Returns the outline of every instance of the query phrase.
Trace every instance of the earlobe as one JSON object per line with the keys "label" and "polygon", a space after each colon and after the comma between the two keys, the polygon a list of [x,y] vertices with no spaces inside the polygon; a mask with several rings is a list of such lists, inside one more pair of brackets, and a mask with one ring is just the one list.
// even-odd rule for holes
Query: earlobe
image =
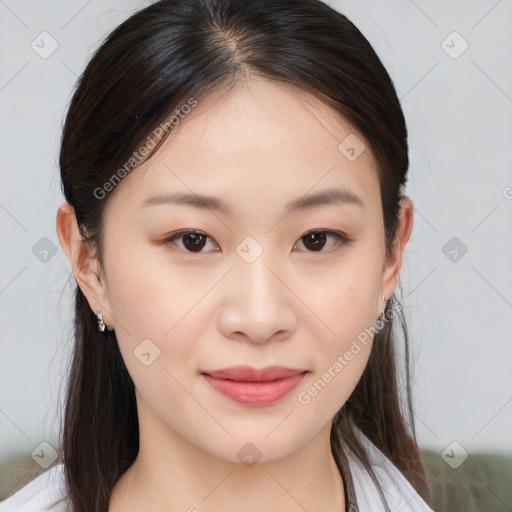
{"label": "earlobe", "polygon": [[58,238],[62,248],[67,257],[73,272],[76,282],[85,296],[92,311],[97,315],[97,308],[101,309],[104,321],[111,330],[112,320],[110,313],[110,307],[106,288],[104,282],[100,277],[100,266],[97,258],[90,254],[89,245],[84,241],[77,222],[73,207],[66,201],[62,203],[57,212],[56,226]]}

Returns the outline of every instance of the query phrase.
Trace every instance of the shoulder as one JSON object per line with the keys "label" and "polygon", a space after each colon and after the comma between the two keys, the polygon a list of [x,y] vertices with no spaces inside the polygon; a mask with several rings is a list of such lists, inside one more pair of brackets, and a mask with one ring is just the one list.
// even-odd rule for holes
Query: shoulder
{"label": "shoulder", "polygon": [[68,507],[65,488],[64,465],[61,463],[52,467],[37,477],[11,496],[5,500],[0,502],[0,512],[68,512]]}
{"label": "shoulder", "polygon": [[[359,432],[360,437],[367,449],[373,470],[378,480],[391,511],[399,510],[403,512],[433,512],[400,471],[366,436]],[[380,494],[372,478],[358,458],[347,448],[347,457],[349,461],[359,512],[370,512],[385,511]]]}

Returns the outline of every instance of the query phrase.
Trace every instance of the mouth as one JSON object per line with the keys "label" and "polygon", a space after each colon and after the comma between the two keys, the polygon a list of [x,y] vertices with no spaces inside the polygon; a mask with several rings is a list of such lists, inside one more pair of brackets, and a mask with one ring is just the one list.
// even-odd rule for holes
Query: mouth
{"label": "mouth", "polygon": [[306,370],[281,367],[276,366],[259,369],[238,366],[214,371],[202,372],[203,377],[216,391],[238,403],[251,406],[268,405],[277,402],[291,391],[303,378],[307,372]]}

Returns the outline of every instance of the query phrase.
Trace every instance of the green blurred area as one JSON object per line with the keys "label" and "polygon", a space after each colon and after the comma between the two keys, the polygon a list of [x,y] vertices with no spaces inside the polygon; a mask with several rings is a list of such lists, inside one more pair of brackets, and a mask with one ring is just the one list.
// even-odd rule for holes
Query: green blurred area
{"label": "green blurred area", "polygon": [[[456,469],[452,469],[441,457],[440,452],[424,449],[422,451],[429,477],[433,498],[433,508],[435,512],[512,512],[512,455],[507,456],[481,453],[477,454],[472,454]],[[30,456],[14,457],[0,465],[0,501],[8,497],[44,471]],[[61,462],[60,457],[54,464]]]}
{"label": "green blurred area", "polygon": [[437,512],[512,512],[512,455],[507,456],[482,453],[471,454],[456,470],[450,467],[441,457],[437,451],[423,449],[422,452],[429,476],[433,499],[432,508]]}

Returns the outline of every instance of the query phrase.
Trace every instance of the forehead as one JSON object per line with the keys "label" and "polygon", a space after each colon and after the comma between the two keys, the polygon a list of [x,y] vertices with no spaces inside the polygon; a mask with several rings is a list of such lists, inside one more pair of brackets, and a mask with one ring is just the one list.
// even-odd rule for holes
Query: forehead
{"label": "forehead", "polygon": [[[376,201],[380,194],[374,157],[363,136],[352,127],[347,121],[317,98],[292,85],[260,79],[249,79],[229,89],[218,88],[199,99],[192,109],[183,109],[168,138],[148,161],[133,170],[122,181],[111,202],[124,203],[122,208],[140,208],[149,197],[164,193],[183,193],[213,196],[222,198],[232,213],[251,207],[268,206],[270,202],[288,204],[291,199],[328,189],[341,187],[362,199],[365,205]],[[355,149],[363,152],[355,159],[347,157],[346,145],[339,146],[345,140],[359,144]]]}

